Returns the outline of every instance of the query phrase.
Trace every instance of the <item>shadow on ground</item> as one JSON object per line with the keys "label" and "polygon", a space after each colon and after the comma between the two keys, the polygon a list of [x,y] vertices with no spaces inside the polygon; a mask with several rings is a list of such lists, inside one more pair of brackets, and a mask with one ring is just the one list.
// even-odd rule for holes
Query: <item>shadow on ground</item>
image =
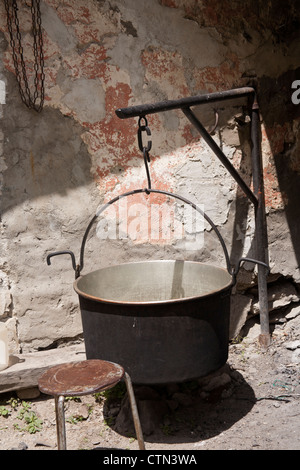
{"label": "shadow on ground", "polygon": [[[256,401],[254,391],[239,372],[232,370],[227,365],[218,374],[206,379],[179,384],[170,384],[162,386],[135,386],[135,393],[145,442],[174,444],[179,443],[197,442],[201,440],[209,439],[220,434],[231,427],[249,413]],[[119,389],[112,396],[108,396],[103,410],[107,423],[116,432],[123,436],[135,436],[129,401],[125,390]]]}

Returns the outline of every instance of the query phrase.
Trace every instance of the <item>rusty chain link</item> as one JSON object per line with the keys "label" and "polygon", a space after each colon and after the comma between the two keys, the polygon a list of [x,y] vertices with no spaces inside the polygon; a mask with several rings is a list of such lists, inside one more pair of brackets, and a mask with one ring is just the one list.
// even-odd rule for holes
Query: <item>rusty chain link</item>
{"label": "rusty chain link", "polygon": [[30,90],[24,57],[24,53],[22,43],[22,37],[19,26],[18,9],[17,0],[4,0],[7,16],[7,22],[14,65],[21,98],[27,107],[33,109],[38,112],[42,110],[44,102],[44,82],[45,78],[44,69],[43,39],[41,25],[40,0],[32,0],[30,5],[32,20],[33,48],[34,58],[34,90],[33,94]]}

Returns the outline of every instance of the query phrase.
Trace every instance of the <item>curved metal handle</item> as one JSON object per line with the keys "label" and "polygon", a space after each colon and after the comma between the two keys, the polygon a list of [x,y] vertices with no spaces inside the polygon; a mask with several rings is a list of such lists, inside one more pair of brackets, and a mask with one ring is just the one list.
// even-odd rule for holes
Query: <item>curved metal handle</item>
{"label": "curved metal handle", "polygon": [[84,265],[84,251],[87,238],[89,233],[92,226],[99,216],[106,208],[122,198],[135,194],[140,193],[157,193],[172,197],[192,206],[193,208],[203,216],[210,225],[216,234],[220,242],[224,252],[227,268],[230,275],[234,274],[233,273],[233,269],[230,264],[230,261],[227,249],[224,241],[219,231],[213,221],[208,217],[206,213],[201,210],[196,204],[181,196],[167,191],[155,189],[147,188],[143,188],[130,191],[122,194],[114,198],[102,206],[102,207],[92,219],[89,224],[85,232],[82,242],[80,254],[80,263],[78,267],[77,267],[79,275]]}
{"label": "curved metal handle", "polygon": [[75,256],[73,252],[69,250],[62,250],[64,251],[59,251],[51,253],[47,255],[47,264],[50,265],[51,263],[50,258],[51,260],[51,257],[59,255],[68,254],[71,256],[72,261],[72,265],[75,272],[75,278],[77,278],[78,277],[80,272],[79,267],[76,263]]}
{"label": "curved metal handle", "polygon": [[72,265],[75,272],[75,279],[79,278],[80,273],[84,266],[84,250],[88,235],[93,225],[101,213],[111,205],[121,199],[125,197],[139,193],[144,193],[148,194],[152,192],[167,195],[179,200],[190,205],[205,218],[216,234],[220,242],[224,252],[227,268],[227,270],[233,279],[233,285],[235,284],[237,275],[239,271],[242,262],[251,262],[262,266],[267,269],[267,276],[270,271],[269,265],[261,261],[250,258],[244,257],[239,260],[236,268],[231,266],[228,252],[224,241],[219,231],[216,226],[203,210],[201,210],[196,204],[181,196],[173,193],[162,190],[147,188],[143,188],[130,191],[119,195],[106,203],[102,207],[91,220],[86,230],[82,241],[80,253],[80,264],[76,266],[75,254],[69,250],[65,250],[51,253],[47,255],[47,264],[51,265],[51,257],[64,254],[70,255],[72,260]]}
{"label": "curved metal handle", "polygon": [[237,267],[233,270],[232,274],[235,284],[236,278],[238,273],[242,262],[249,262],[260,265],[266,268],[267,270],[266,276],[270,273],[270,269],[269,265],[261,261],[250,258],[244,257],[238,261]]}

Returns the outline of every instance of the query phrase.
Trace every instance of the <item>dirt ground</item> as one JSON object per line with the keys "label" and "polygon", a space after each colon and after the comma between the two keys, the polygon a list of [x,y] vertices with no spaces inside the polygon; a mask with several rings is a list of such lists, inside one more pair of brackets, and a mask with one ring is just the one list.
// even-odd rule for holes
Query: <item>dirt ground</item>
{"label": "dirt ground", "polygon": [[[183,384],[174,384],[162,387],[135,387],[147,451],[189,451],[196,453],[201,450],[300,450],[300,315],[287,321],[284,317],[273,325],[271,346],[263,352],[257,344],[258,325],[254,325],[243,340],[230,345],[228,362],[223,368],[207,378]],[[79,400],[74,398],[66,401],[66,430],[68,450],[94,450],[114,449],[138,450],[138,445],[129,416],[128,398],[122,386],[104,395],[85,396]],[[44,395],[28,400],[21,400],[14,394],[0,396],[0,450],[57,450],[54,399]]]}

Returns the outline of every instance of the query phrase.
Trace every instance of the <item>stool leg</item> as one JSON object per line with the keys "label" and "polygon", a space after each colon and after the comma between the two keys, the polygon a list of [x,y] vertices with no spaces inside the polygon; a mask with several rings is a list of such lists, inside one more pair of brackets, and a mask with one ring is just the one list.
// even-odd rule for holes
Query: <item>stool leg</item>
{"label": "stool leg", "polygon": [[55,396],[55,402],[56,422],[57,434],[58,450],[66,450],[66,435],[65,424],[64,403],[64,396]]}
{"label": "stool leg", "polygon": [[131,380],[128,374],[125,371],[125,381],[129,398],[133,417],[134,424],[140,450],[145,450],[145,446],[143,436],[142,430],[138,413],[135,397],[132,385]]}

